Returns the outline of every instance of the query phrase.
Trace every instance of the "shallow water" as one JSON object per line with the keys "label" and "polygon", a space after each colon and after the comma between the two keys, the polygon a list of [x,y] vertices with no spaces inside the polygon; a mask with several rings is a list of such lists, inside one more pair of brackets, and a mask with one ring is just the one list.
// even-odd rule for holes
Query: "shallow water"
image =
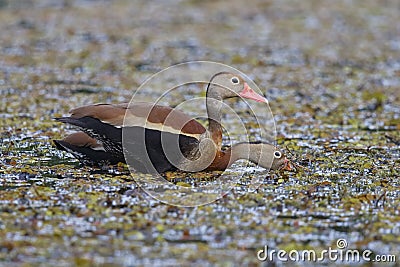
{"label": "shallow water", "polygon": [[[55,4],[51,1],[4,1],[0,2],[0,166],[0,265],[25,264],[70,266],[75,265],[204,265],[219,264],[258,265],[257,252],[268,244],[269,248],[291,250],[335,248],[337,239],[346,238],[349,248],[362,250],[369,249],[375,254],[400,254],[400,188],[399,184],[400,168],[400,40],[398,15],[400,7],[398,1],[386,1],[385,5],[372,1],[336,1],[334,5],[318,1],[303,1],[295,5],[288,1],[229,1],[134,1],[65,1]],[[275,120],[277,131],[276,141],[291,159],[303,167],[296,172],[258,172],[251,167],[237,170],[244,173],[231,192],[212,204],[195,208],[175,207],[158,202],[143,192],[122,166],[105,173],[80,167],[76,160],[52,147],[51,140],[60,138],[74,130],[51,119],[68,113],[72,107],[93,103],[129,101],[134,91],[149,76],[170,65],[190,60],[210,60],[230,65],[248,74],[268,97]],[[173,106],[196,95],[201,97],[205,92],[193,90],[190,94],[173,95],[165,100]],[[257,191],[247,194],[249,181],[254,175],[264,181]],[[179,174],[171,174],[177,182],[194,183],[207,183],[206,177],[201,181]],[[149,102],[153,99],[156,90],[148,89],[141,96]],[[236,125],[227,117],[225,121],[235,130]],[[239,109],[244,107],[240,103],[228,102]],[[192,107],[191,115],[197,115],[197,107]]]}

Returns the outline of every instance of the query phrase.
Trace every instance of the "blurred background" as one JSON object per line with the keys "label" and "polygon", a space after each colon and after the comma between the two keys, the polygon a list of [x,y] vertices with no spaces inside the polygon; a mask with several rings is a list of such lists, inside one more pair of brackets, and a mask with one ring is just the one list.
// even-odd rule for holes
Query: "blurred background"
{"label": "blurred background", "polygon": [[[168,1],[80,1],[0,0],[0,167],[0,264],[27,264],[69,266],[76,265],[162,265],[195,264],[258,265],[256,253],[266,245],[276,249],[315,249],[319,251],[335,246],[337,238],[346,238],[351,249],[370,249],[376,254],[399,254],[400,234],[399,168],[400,120],[400,2],[395,0],[285,1]],[[232,66],[249,75],[268,98],[277,126],[277,143],[297,162],[307,168],[294,173],[268,173],[258,191],[237,198],[233,193],[212,204],[196,208],[179,208],[159,203],[141,192],[129,175],[98,174],[87,168],[79,168],[77,162],[51,145],[51,140],[64,136],[69,130],[51,119],[67,113],[72,107],[99,102],[116,103],[130,100],[132,94],[147,77],[171,65],[192,60],[206,60],[219,62]],[[171,105],[177,105],[183,98],[171,98]],[[246,182],[242,181],[236,190],[245,191]]]}

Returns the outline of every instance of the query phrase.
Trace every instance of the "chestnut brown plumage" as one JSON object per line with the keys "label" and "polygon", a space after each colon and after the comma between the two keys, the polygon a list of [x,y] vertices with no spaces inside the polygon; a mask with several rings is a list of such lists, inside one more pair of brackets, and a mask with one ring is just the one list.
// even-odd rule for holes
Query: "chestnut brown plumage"
{"label": "chestnut brown plumage", "polygon": [[55,120],[77,126],[82,132],[74,134],[62,140],[54,140],[56,146],[71,153],[83,163],[104,164],[108,159],[109,164],[127,161],[132,167],[141,172],[162,172],[176,169],[193,172],[200,171],[225,170],[237,159],[247,159],[265,168],[279,169],[283,168],[290,169],[290,164],[283,154],[273,145],[259,142],[253,143],[239,143],[226,150],[222,150],[222,135],[221,116],[222,100],[237,96],[262,102],[267,102],[265,98],[255,93],[241,77],[227,72],[221,72],[212,77],[207,87],[206,104],[208,115],[208,129],[204,128],[200,123],[179,110],[149,103],[98,104],[85,106],[71,110],[71,116],[59,118]]}

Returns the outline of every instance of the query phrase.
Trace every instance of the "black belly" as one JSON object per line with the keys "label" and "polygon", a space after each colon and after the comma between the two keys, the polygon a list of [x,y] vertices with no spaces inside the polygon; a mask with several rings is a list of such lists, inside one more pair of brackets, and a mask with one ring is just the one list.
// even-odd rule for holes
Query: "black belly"
{"label": "black belly", "polygon": [[186,158],[190,157],[190,153],[198,148],[198,139],[184,135],[143,128],[143,127],[136,126],[134,127],[125,127],[122,132],[122,137],[124,153],[127,164],[136,170],[145,173],[160,173],[171,170],[176,170],[179,164]]}

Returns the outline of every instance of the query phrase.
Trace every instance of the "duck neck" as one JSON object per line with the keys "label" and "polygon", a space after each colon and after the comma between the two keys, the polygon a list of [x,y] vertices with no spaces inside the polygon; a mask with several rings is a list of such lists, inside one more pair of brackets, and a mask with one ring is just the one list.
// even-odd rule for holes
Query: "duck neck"
{"label": "duck neck", "polygon": [[240,159],[245,159],[253,162],[255,161],[251,160],[251,144],[247,143],[239,143],[234,145],[233,145],[230,150],[231,150],[229,163],[228,166],[228,168],[231,164]]}
{"label": "duck neck", "polygon": [[274,166],[270,164],[272,164],[274,159],[273,152],[276,148],[272,145],[270,145],[263,143],[237,143],[227,150],[225,151],[219,151],[216,156],[213,163],[209,166],[208,170],[218,170],[222,171],[230,167],[234,162],[238,160],[243,159],[250,161],[266,169],[274,169]]}
{"label": "duck neck", "polygon": [[216,92],[215,87],[210,83],[207,90],[206,99],[206,104],[209,124],[208,129],[211,135],[211,137],[218,149],[220,150],[222,145],[222,134],[221,117],[222,101],[222,97]]}
{"label": "duck neck", "polygon": [[250,144],[248,143],[240,143],[234,145],[230,148],[225,151],[220,151],[218,152],[214,161],[208,169],[209,170],[218,170],[222,171],[228,168],[236,161],[240,159],[249,159],[250,148]]}
{"label": "duck neck", "polygon": [[230,157],[229,162],[227,166],[228,167],[234,162],[240,159],[248,160],[264,168],[270,168],[273,158],[273,147],[271,144],[271,153],[262,148],[264,147],[262,146],[266,144],[257,143],[239,143],[232,146],[230,150]]}

